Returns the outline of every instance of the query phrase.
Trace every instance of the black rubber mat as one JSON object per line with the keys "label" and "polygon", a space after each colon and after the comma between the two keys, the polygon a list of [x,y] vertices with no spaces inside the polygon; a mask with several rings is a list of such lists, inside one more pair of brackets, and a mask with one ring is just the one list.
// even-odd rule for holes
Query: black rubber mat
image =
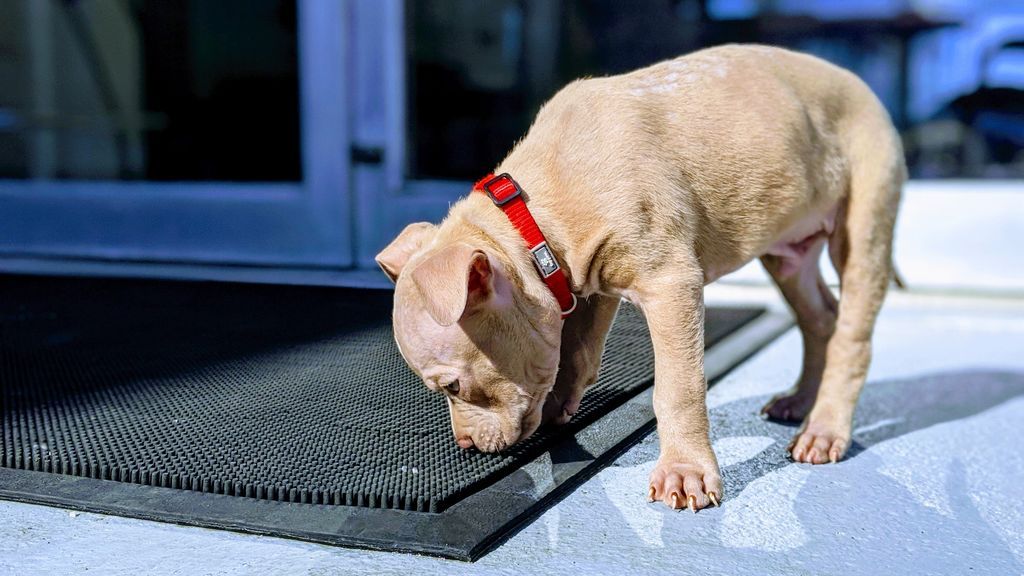
{"label": "black rubber mat", "polygon": [[[387,291],[128,280],[58,279],[0,276],[0,382],[2,386],[1,468],[92,479],[96,491],[123,483],[303,506],[385,508],[436,514],[532,460],[558,438],[573,434],[651,385],[654,359],[644,321],[638,312],[624,304],[610,335],[599,381],[586,395],[579,414],[569,426],[543,431],[500,455],[460,450],[453,441],[447,408],[439,394],[429,392],[406,367],[393,342],[390,325],[391,293]],[[753,309],[709,309],[706,317],[708,346],[759,315]]]}

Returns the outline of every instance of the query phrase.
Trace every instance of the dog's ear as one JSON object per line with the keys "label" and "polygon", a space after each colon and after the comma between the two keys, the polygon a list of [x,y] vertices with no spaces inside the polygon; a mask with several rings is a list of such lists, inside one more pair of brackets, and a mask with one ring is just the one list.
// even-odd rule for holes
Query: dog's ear
{"label": "dog's ear", "polygon": [[461,242],[444,247],[415,267],[411,276],[422,296],[430,315],[442,326],[449,326],[457,322],[466,315],[480,309],[495,295],[495,269],[486,253]]}
{"label": "dog's ear", "polygon": [[402,270],[412,255],[418,251],[424,243],[430,240],[436,232],[436,228],[433,224],[425,222],[411,223],[385,248],[374,258],[384,272],[392,281],[396,282]]}

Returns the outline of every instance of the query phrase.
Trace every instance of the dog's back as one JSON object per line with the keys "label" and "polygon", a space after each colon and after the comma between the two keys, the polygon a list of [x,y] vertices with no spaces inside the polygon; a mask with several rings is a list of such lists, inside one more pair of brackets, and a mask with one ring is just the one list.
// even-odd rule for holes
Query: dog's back
{"label": "dog's back", "polygon": [[[866,85],[853,74],[816,57],[777,48],[755,45],[729,45],[703,50],[619,76],[580,80],[567,86],[544,105],[528,135],[502,165],[528,179],[539,168],[548,182],[564,174],[579,174],[603,186],[586,191],[596,201],[588,204],[612,217],[622,211],[623,197],[648,207],[640,212],[653,214],[649,221],[638,221],[634,235],[650,241],[664,230],[668,241],[681,230],[701,245],[707,259],[728,270],[763,252],[771,242],[809,212],[826,211],[849,194],[853,165],[875,165],[875,169],[903,173],[900,141],[883,106]],[[545,159],[544,166],[537,168],[537,158]]]}

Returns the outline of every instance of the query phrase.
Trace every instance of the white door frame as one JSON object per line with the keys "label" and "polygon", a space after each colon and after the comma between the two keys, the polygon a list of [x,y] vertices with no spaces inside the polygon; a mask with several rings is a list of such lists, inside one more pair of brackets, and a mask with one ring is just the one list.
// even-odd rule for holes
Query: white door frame
{"label": "white door frame", "polygon": [[377,268],[373,258],[406,224],[416,221],[439,221],[446,213],[451,202],[468,193],[471,183],[462,181],[408,179],[406,158],[407,142],[407,102],[406,75],[408,66],[404,6],[404,0],[353,0],[353,35],[355,81],[353,99],[353,147],[372,152],[373,161],[353,165],[353,181],[355,214],[356,264],[362,268]]}
{"label": "white door frame", "polygon": [[347,0],[298,0],[299,63],[302,182],[291,183],[179,182],[48,180],[0,180],[0,258],[74,259],[341,268],[353,265],[353,235],[349,161],[350,157],[348,99],[351,92],[347,49],[352,4]]}

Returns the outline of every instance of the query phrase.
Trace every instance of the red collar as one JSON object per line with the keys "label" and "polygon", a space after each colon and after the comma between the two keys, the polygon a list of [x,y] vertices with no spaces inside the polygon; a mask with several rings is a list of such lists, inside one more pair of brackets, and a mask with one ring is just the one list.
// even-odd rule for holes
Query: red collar
{"label": "red collar", "polygon": [[489,174],[475,184],[472,190],[486,193],[496,206],[502,209],[513,225],[524,239],[539,274],[556,298],[561,310],[563,319],[573,312],[577,303],[577,297],[571,290],[567,276],[550,249],[543,234],[528,208],[520,187],[506,172],[497,176]]}

